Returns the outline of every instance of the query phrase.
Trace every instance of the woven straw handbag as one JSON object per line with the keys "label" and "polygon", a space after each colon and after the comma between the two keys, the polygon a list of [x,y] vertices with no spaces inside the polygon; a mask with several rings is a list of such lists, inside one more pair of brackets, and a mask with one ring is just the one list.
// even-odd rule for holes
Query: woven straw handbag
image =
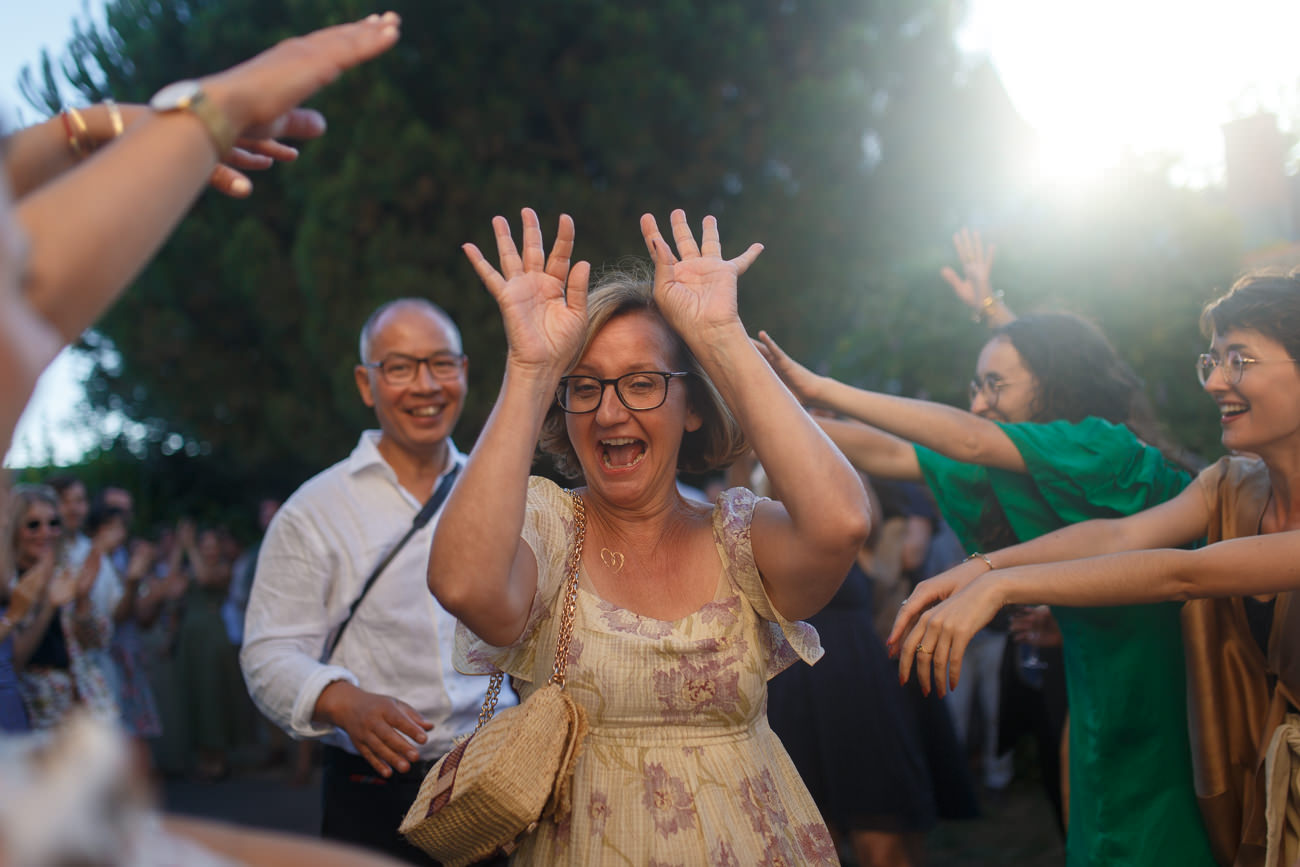
{"label": "woven straw handbag", "polygon": [[494,855],[509,855],[543,819],[565,820],[570,812],[570,789],[573,771],[587,728],[585,711],[564,691],[565,675],[577,601],[578,572],[585,535],[585,510],[581,497],[569,490],[574,507],[576,541],[567,566],[567,582],[552,674],[548,682],[519,705],[493,716],[503,679],[501,671],[493,674],[475,731],[440,759],[429,772],[398,831],[408,840],[447,867],[461,867]]}

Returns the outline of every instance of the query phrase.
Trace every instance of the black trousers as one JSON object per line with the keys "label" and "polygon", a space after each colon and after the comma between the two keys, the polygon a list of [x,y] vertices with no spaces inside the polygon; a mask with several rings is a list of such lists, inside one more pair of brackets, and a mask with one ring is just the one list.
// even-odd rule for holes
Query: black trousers
{"label": "black trousers", "polygon": [[323,753],[321,838],[341,841],[387,854],[412,864],[434,865],[438,863],[402,838],[397,829],[417,795],[426,771],[432,763],[417,763],[405,774],[395,773],[387,779],[383,778],[363,759],[337,747],[325,746]]}
{"label": "black trousers", "polygon": [[[385,853],[408,863],[437,867],[439,863],[405,840],[397,830],[418,793],[421,783],[434,762],[416,762],[406,774],[395,773],[385,780],[363,758],[336,747],[324,746],[322,766],[322,837]],[[500,857],[477,862],[482,867],[504,867],[509,859]]]}

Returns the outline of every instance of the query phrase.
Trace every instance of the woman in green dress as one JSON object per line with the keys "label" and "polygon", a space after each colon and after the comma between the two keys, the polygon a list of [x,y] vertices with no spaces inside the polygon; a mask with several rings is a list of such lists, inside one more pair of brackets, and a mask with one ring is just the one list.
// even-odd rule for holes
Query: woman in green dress
{"label": "woman in green dress", "polygon": [[[1300,855],[1300,790],[1288,770],[1300,704],[1300,606],[1292,603],[1300,583],[1300,329],[1300,271],[1267,273],[1244,276],[1226,295],[1207,306],[1201,322],[1212,343],[1196,364],[1202,385],[1220,409],[1223,446],[1231,453],[1203,471],[1194,485],[1162,505],[1128,517],[1084,522],[996,554],[992,571],[959,567],[918,586],[893,627],[906,661],[918,643],[933,652],[934,675],[956,684],[967,637],[1004,604],[1031,601],[1063,606],[1128,604],[1161,600],[1190,600],[1182,608],[1195,780],[1205,825],[1220,863],[1237,867],[1292,866]],[[1173,549],[1203,538],[1213,543],[1194,551]],[[925,659],[916,667],[921,680],[931,677]]]}
{"label": "woman in green dress", "polygon": [[[980,354],[968,413],[946,405],[866,391],[817,375],[790,359],[767,334],[760,335],[768,360],[805,404],[827,408],[858,421],[827,421],[823,426],[855,465],[869,474],[926,481],[945,517],[970,552],[995,550],[1089,518],[1125,516],[1171,499],[1190,482],[1190,474],[1151,444],[1159,439],[1139,381],[1096,328],[1069,314],[1042,314],[1015,319],[997,329]],[[1194,794],[1187,734],[1183,652],[1176,604],[1055,612],[1061,625],[1070,716],[1067,858],[1070,865],[1207,865],[1213,862]],[[914,649],[924,660],[932,648],[923,645]]]}

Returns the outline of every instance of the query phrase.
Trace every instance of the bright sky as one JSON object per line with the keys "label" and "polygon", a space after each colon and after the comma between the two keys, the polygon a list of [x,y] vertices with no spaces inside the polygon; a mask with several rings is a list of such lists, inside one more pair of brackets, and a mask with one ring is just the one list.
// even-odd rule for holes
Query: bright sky
{"label": "bright sky", "polygon": [[1279,114],[1283,127],[1293,129],[1300,118],[1300,57],[1295,50],[1295,36],[1300,30],[1300,2],[1292,0],[1122,0],[974,0],[962,41],[963,47],[990,55],[1017,109],[1041,136],[1040,173],[1056,180],[1082,180],[1112,164],[1127,148],[1137,152],[1173,151],[1183,156],[1178,179],[1200,185],[1221,178],[1223,161],[1221,123],[1265,109]]}
{"label": "bright sky", "polygon": [[[1036,170],[1040,177],[1064,185],[1086,181],[1126,152],[1173,152],[1183,155],[1176,179],[1198,185],[1217,180],[1222,171],[1221,123],[1263,109],[1279,113],[1283,128],[1300,133],[1300,57],[1293,46],[1300,29],[1300,0],[1059,0],[970,0],[970,13],[960,41],[966,51],[990,56],[1018,110],[1040,134],[1041,149]],[[42,45],[59,52],[70,34],[73,16],[85,17],[86,3],[99,15],[103,0],[12,0],[3,13],[5,27],[0,28],[0,103],[6,123],[13,125],[13,106],[20,104],[15,83],[22,65],[37,62]],[[38,393],[21,424],[6,465],[43,464],[52,449],[57,460],[74,461],[88,441],[64,429],[68,407],[78,399],[76,365],[62,356],[40,384]]]}

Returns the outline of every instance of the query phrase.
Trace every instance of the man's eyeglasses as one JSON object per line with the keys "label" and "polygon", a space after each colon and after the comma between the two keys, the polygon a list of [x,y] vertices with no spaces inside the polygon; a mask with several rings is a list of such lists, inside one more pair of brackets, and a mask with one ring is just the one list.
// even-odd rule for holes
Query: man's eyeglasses
{"label": "man's eyeglasses", "polygon": [[61,518],[55,517],[47,520],[35,519],[25,521],[24,526],[27,531],[34,532],[45,526],[51,529],[58,529],[62,527],[62,522]]}
{"label": "man's eyeglasses", "polygon": [[421,358],[400,354],[392,354],[377,362],[364,362],[362,366],[378,370],[386,384],[396,387],[408,385],[417,378],[420,364],[427,364],[431,374],[436,380],[449,381],[457,379],[463,371],[465,358],[463,354],[443,352]]}
{"label": "man's eyeglasses", "polygon": [[580,375],[562,377],[555,398],[564,412],[575,414],[594,412],[601,404],[606,386],[613,386],[616,395],[626,408],[635,411],[655,410],[665,402],[669,381],[674,378],[688,376],[688,372],[637,371],[628,373],[616,378],[604,379]]}
{"label": "man's eyeglasses", "polygon": [[1198,379],[1201,385],[1205,386],[1216,367],[1220,368],[1227,383],[1235,385],[1240,382],[1248,365],[1280,362],[1295,363],[1292,359],[1261,360],[1244,355],[1239,351],[1234,349],[1228,351],[1221,360],[1212,353],[1203,353],[1198,356],[1196,364]]}
{"label": "man's eyeglasses", "polygon": [[976,376],[969,384],[969,399],[972,404],[978,395],[983,394],[990,409],[996,408],[1001,391],[1013,384],[1005,381],[995,374],[989,373],[982,377]]}

